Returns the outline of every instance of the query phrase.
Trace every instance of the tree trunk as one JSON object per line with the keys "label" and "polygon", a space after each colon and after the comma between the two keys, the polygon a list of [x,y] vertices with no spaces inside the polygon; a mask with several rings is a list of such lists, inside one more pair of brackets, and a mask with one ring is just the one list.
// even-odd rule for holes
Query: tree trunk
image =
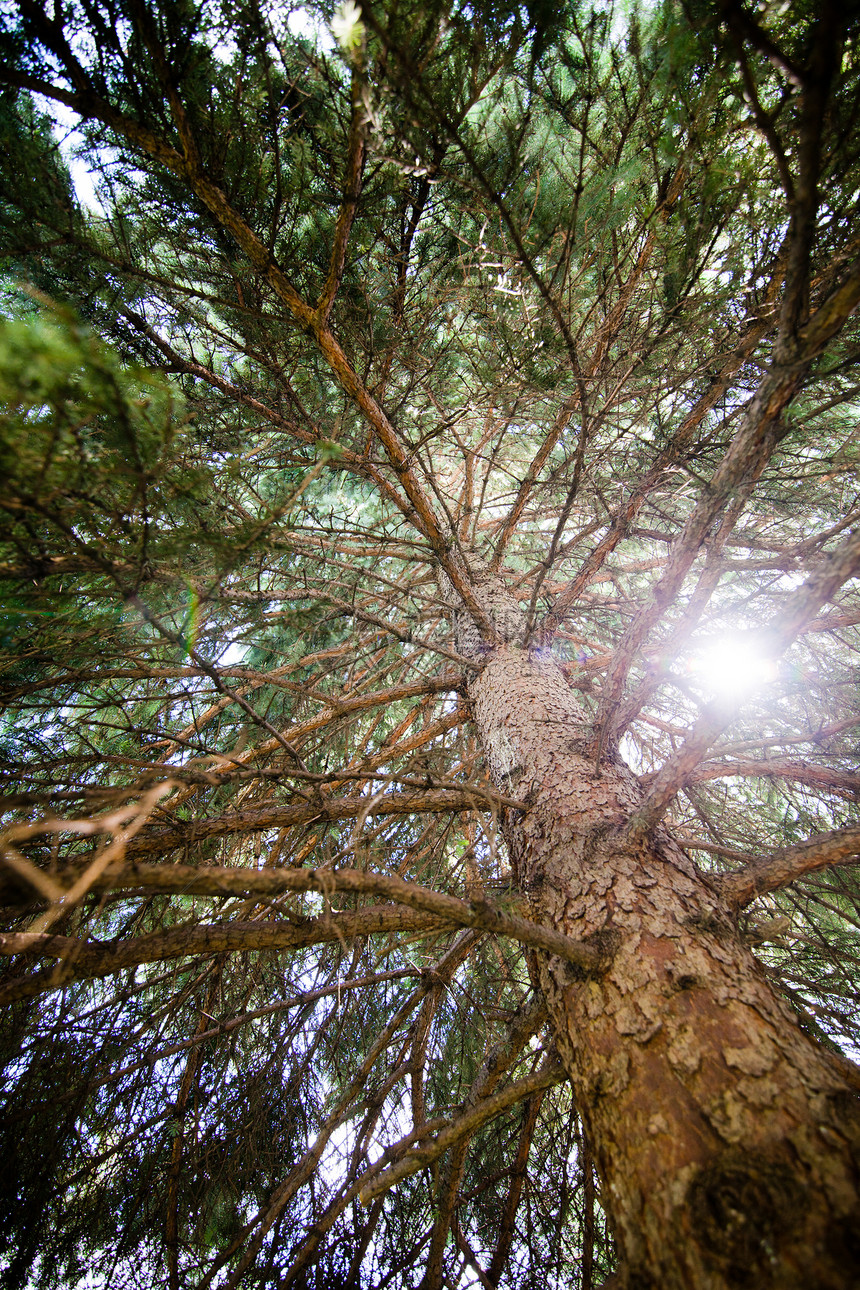
{"label": "tree trunk", "polygon": [[[523,801],[523,812],[507,811],[502,825],[516,877],[536,919],[575,938],[600,940],[614,951],[610,969],[600,978],[587,978],[560,959],[541,954],[539,970],[556,1040],[592,1145],[606,1206],[624,1263],[619,1283],[633,1290],[848,1287],[860,1286],[860,1209],[858,1205],[860,1103],[826,1055],[803,1034],[790,1010],[773,992],[714,888],[663,828],[639,847],[619,844],[621,828],[643,799],[637,779],[618,757],[606,756],[598,773],[585,745],[592,734],[574,694],[552,659],[518,647],[512,603],[501,616],[499,583],[487,601],[508,627],[494,647],[481,646],[484,667],[469,686],[473,714],[497,788]],[[474,632],[458,630],[458,648],[476,650]]]}

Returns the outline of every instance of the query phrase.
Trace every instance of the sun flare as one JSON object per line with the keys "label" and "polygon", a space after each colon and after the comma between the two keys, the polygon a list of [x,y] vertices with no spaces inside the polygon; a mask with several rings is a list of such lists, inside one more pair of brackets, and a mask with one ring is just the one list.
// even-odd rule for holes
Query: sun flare
{"label": "sun flare", "polygon": [[708,643],[698,651],[691,666],[700,683],[711,695],[725,699],[734,699],[746,697],[761,689],[774,680],[777,674],[777,665],[758,642],[750,639],[725,637]]}

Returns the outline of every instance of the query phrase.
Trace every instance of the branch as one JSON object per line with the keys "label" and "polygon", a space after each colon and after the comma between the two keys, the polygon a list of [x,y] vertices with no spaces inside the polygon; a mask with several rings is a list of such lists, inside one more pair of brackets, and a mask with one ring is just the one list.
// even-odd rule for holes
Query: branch
{"label": "branch", "polygon": [[152,1069],[153,1065],[190,1048],[231,1033],[261,1018],[285,1011],[304,1007],[321,999],[335,995],[340,998],[353,990],[364,990],[378,984],[410,978],[421,978],[424,974],[421,969],[411,966],[386,972],[371,973],[361,977],[338,978],[332,984],[305,991],[238,1015],[227,1021],[221,1021],[188,1039],[174,1042],[159,1048],[151,1047],[143,1058],[113,1069],[106,1067],[89,1082],[92,1089],[121,1080],[145,1068]]}
{"label": "branch", "polygon": [[[615,662],[607,675],[595,725],[599,730],[597,742],[597,761],[608,739],[614,736],[617,715],[630,666],[647,636],[676,598],[710,528],[740,484],[759,473],[786,432],[780,418],[797,393],[810,364],[843,326],[860,301],[860,261],[854,263],[844,281],[822,302],[788,354],[789,362],[775,363],[763,379],[730,446],[671,549],[664,573],[628,628],[616,652]],[[824,567],[805,584],[811,593],[830,576],[833,588],[817,603],[822,606],[856,568],[860,539],[855,535],[828,557]],[[837,564],[844,559],[852,571],[840,575]],[[812,617],[803,605],[804,623]]]}
{"label": "branch", "polygon": [[184,821],[162,828],[154,826],[140,834],[129,848],[128,854],[137,856],[168,851],[207,839],[235,833],[253,833],[275,828],[284,829],[317,821],[336,822],[365,814],[367,818],[401,816],[417,813],[443,813],[474,809],[482,797],[490,804],[510,805],[514,809],[522,809],[522,803],[500,797],[489,789],[483,792],[476,787],[455,792],[447,789],[415,790],[371,796],[360,794],[344,798],[331,799],[321,795],[315,801],[257,807],[237,811],[213,818]]}
{"label": "branch", "polygon": [[741,870],[717,879],[723,897],[732,909],[739,911],[757,897],[786,886],[808,874],[833,865],[860,863],[860,825],[820,834],[795,846],[781,849]]}
{"label": "branch", "polygon": [[799,331],[799,338],[804,354],[810,357],[816,357],[833,337],[837,335],[860,301],[860,258],[853,263],[841,284],[833,290],[817,310],[806,326]]}
{"label": "branch", "polygon": [[[357,374],[324,317],[303,300],[269,250],[229,201],[225,193],[200,169],[189,141],[183,156],[166,141],[119,110],[95,92],[87,76],[54,23],[49,23],[31,0],[24,0],[24,8],[44,43],[58,53],[77,89],[72,95],[44,82],[26,86],[67,105],[83,118],[100,121],[185,182],[219,224],[229,234],[286,307],[293,320],[304,333],[312,336],[335,377],[366,419],[383,448],[409,502],[411,523],[427,538],[436,557],[488,641],[496,643],[496,632],[472,594],[467,573],[451,555],[451,544],[440,527],[429,500],[409,464],[411,460],[389,418]],[[30,82],[32,78],[4,71],[3,75],[14,84]]]}
{"label": "branch", "polygon": [[736,777],[779,779],[804,784],[820,790],[829,790],[847,798],[860,797],[860,774],[805,763],[780,760],[739,760],[719,763],[706,763],[695,768],[689,778],[688,783],[701,783],[721,778]]}
{"label": "branch", "polygon": [[326,325],[343,275],[348,239],[355,215],[361,186],[361,174],[365,151],[364,140],[364,109],[360,78],[357,71],[353,70],[351,85],[352,114],[349,137],[347,163],[343,198],[336,224],[328,276],[316,306],[316,311],[321,325]]}
{"label": "branch", "polygon": [[104,943],[42,933],[0,933],[0,955],[32,954],[58,959],[57,968],[8,982],[0,987],[0,1006],[50,991],[73,981],[105,977],[129,967],[176,958],[247,951],[280,951],[345,940],[353,937],[396,932],[434,932],[446,930],[438,918],[399,906],[375,906],[348,913],[332,914],[304,921],[302,925],[284,922],[244,922],[174,927],[166,931]]}
{"label": "branch", "polygon": [[769,35],[747,11],[739,0],[723,0],[721,7],[722,15],[730,29],[734,29],[738,36],[749,41],[758,52],[762,54],[797,88],[803,88],[805,81],[804,73],[776,44]]}
{"label": "branch", "polygon": [[[505,1073],[513,1064],[530,1038],[535,1034],[546,1019],[547,1007],[544,998],[539,995],[517,1011],[500,1039],[489,1052],[462,1105],[464,1110],[472,1108],[491,1094]],[[463,1170],[471,1135],[464,1135],[448,1156],[437,1186],[434,1226],[420,1290],[437,1290],[442,1283],[443,1258],[448,1234],[455,1212]]]}
{"label": "branch", "polygon": [[367,1184],[360,1193],[360,1201],[367,1206],[377,1197],[407,1177],[429,1165],[466,1135],[470,1135],[500,1113],[541,1091],[556,1086],[568,1077],[560,1062],[553,1062],[531,1075],[517,1081],[496,1094],[482,1101],[440,1131],[434,1141],[413,1151],[405,1158]]}
{"label": "branch", "polygon": [[[251,1218],[231,1244],[221,1251],[196,1290],[208,1290],[217,1274],[244,1244],[245,1252],[228,1281],[222,1284],[222,1290],[233,1290],[254,1258],[267,1232],[295,1194],[311,1177],[334,1130],[347,1119],[356,1094],[365,1090],[367,1079],[378,1058],[386,1049],[403,1022],[414,1010],[438,979],[447,981],[465,959],[477,938],[471,931],[461,934],[441,958],[429,968],[422,981],[394,1013],[372,1046],[341,1097],[321,1127],[316,1138],[269,1199],[268,1203]],[[432,1132],[438,1125],[438,1121],[415,1132],[415,1137]],[[321,1235],[325,1232],[326,1214],[317,1219]],[[372,1169],[382,1168],[387,1161],[387,1152]],[[358,1192],[358,1185],[347,1193],[351,1201]],[[328,1214],[337,1216],[337,1205],[329,1208]],[[249,1243],[246,1239],[256,1227],[256,1233]]]}
{"label": "branch", "polygon": [[[338,1194],[333,1198],[324,1213],[318,1215],[280,1284],[284,1290],[300,1281],[307,1268],[316,1258],[321,1241],[349,1204],[353,1202],[367,1182],[389,1164],[395,1162],[417,1142],[432,1135],[437,1129],[446,1127],[447,1119],[441,1117],[415,1125],[409,1133],[385,1149],[380,1157],[357,1177],[345,1179]],[[504,1073],[514,1062],[528,1039],[546,1019],[546,1007],[541,999],[535,998],[516,1013],[502,1038],[491,1050],[463,1105],[468,1107],[490,1093]],[[422,987],[427,998],[441,986],[448,983],[463,958],[450,954],[429,972],[425,972]],[[467,1140],[462,1140],[452,1156],[465,1155]],[[441,1204],[437,1202],[437,1218],[434,1230],[438,1227]],[[433,1240],[427,1259],[428,1269],[432,1260]],[[446,1221],[443,1236],[448,1234]]]}
{"label": "branch", "polygon": [[[616,340],[634,292],[648,264],[657,239],[655,231],[651,229],[614,306],[596,329],[591,357],[583,376],[576,388],[565,401],[558,413],[552,427],[531,463],[497,540],[493,566],[498,567],[505,548],[516,529],[537,478],[577,407],[583,405],[584,383],[597,377],[612,343]],[[665,225],[681,192],[685,179],[685,168],[679,164],[676,168],[667,193],[655,212]],[[580,454],[585,450],[585,432],[580,428]]]}
{"label": "branch", "polygon": [[777,447],[780,437],[780,416],[800,387],[801,374],[779,370],[770,371],[763,379],[731,444],[672,547],[663,574],[627,629],[616,651],[614,663],[607,675],[595,727],[600,731],[597,743],[598,759],[606,743],[612,736],[628,673],[638,651],[663,615],[676,600],[688,571],[697,557],[705,537],[740,483],[748,476],[758,473]]}
{"label": "branch", "polygon": [[[516,915],[506,914],[486,900],[467,901],[393,877],[349,869],[278,869],[250,870],[131,864],[118,871],[102,873],[90,883],[90,891],[118,890],[129,887],[165,894],[274,898],[285,893],[319,892],[328,896],[338,891],[378,897],[432,916],[439,924],[456,925],[505,936],[563,958],[588,972],[601,969],[606,957],[592,947]],[[78,941],[20,933],[0,938],[0,953],[37,952],[64,959],[74,952],[77,965],[99,964],[106,954],[117,956],[117,967],[127,966],[123,946],[131,947],[130,954],[150,953],[150,942],[155,949],[154,959],[209,951],[207,943],[197,950],[195,938],[227,936],[246,925],[237,924],[177,930],[100,947],[95,951]],[[279,925],[249,924],[264,936],[261,944],[243,945],[250,933],[236,931],[241,943],[227,948],[270,948],[265,937],[285,934]],[[316,929],[327,930],[328,919],[303,920],[302,937]],[[194,942],[190,949],[183,948],[186,935]],[[152,961],[152,957],[132,958],[130,962]],[[360,910],[356,917],[375,911]],[[346,931],[345,936],[362,932]],[[313,943],[304,938],[300,944]]]}
{"label": "branch", "polygon": [[[399,700],[433,695],[463,688],[463,675],[450,673],[420,681],[391,686],[383,690],[341,697],[318,692],[310,693],[309,687],[281,680],[281,673],[295,669],[295,664],[291,663],[273,671],[254,673],[251,668],[218,668],[220,674],[247,680],[247,692],[261,686],[281,686],[325,705],[317,714],[282,731],[284,737],[293,743],[320,729],[354,714],[393,704]],[[179,735],[162,742],[167,751],[163,755],[164,761],[177,750],[182,739],[199,733],[208,720],[229,705],[229,699],[222,699],[201,715]],[[279,747],[276,741],[270,740],[239,752],[231,760],[241,766],[258,761]],[[457,721],[461,719],[459,711],[446,715]],[[200,669],[186,669],[188,675],[200,675]],[[390,756],[397,756],[396,752],[386,749]]]}
{"label": "branch", "polygon": [[532,1096],[526,1103],[516,1154],[509,1172],[510,1180],[499,1226],[498,1240],[488,1272],[489,1281],[495,1288],[501,1278],[516,1234],[515,1220],[526,1178],[527,1163],[540,1111],[545,1095],[543,1091]]}
{"label": "branch", "polygon": [[[196,360],[185,357],[175,350],[138,314],[126,307],[119,307],[118,312],[133,326],[150,340],[178,370],[205,382],[231,399],[245,406],[301,443],[316,444],[324,437],[317,427],[309,431],[270,407]],[[411,512],[408,503],[367,458],[338,443],[338,455],[332,458],[332,469],[345,469],[370,479],[384,497],[390,501],[409,519]],[[140,277],[140,268],[129,266],[127,272]]]}
{"label": "branch", "polygon": [[[627,501],[613,517],[609,530],[591,553],[574,579],[558,597],[543,621],[542,630],[545,635],[551,634],[576,604],[586,586],[593,580],[606,559],[626,535],[648,496],[663,479],[667,468],[679,462],[692,444],[695,433],[709,411],[714,408],[750,355],[772,326],[772,321],[766,308],[761,317],[753,320],[743,333],[740,342],[673,436],[670,442],[657,456],[652,465],[636,486]],[[784,270],[784,260],[781,254],[765,296],[764,306],[773,301]]]}

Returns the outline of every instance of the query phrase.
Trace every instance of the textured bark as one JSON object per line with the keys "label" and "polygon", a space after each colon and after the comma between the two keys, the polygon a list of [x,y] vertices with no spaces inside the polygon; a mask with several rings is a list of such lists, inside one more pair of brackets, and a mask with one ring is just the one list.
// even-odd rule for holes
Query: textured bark
{"label": "textured bark", "polygon": [[516,876],[536,918],[574,938],[614,950],[611,967],[591,976],[553,956],[540,955],[540,975],[558,1047],[589,1135],[624,1266],[619,1284],[637,1288],[844,1287],[860,1285],[860,1208],[858,1202],[860,1103],[826,1056],[803,1034],[788,1007],[776,997],[738,933],[720,894],[662,827],[634,847],[620,843],[622,828],[644,798],[636,776],[616,757],[606,757],[598,770],[585,750],[593,735],[575,695],[552,659],[507,643],[482,649],[483,668],[470,685],[471,706],[496,786],[523,803],[523,811],[504,810],[503,828]]}

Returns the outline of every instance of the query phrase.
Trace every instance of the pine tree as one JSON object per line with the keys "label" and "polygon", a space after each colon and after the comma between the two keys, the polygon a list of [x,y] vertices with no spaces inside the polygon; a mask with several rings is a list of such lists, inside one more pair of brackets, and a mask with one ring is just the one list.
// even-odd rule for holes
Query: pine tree
{"label": "pine tree", "polygon": [[638,5],[370,4],[288,11],[250,3],[18,3],[3,15],[0,522],[2,753],[2,1287],[391,1286],[850,1287],[860,1278],[856,1037],[858,888],[857,354],[860,48],[851,6]]}

